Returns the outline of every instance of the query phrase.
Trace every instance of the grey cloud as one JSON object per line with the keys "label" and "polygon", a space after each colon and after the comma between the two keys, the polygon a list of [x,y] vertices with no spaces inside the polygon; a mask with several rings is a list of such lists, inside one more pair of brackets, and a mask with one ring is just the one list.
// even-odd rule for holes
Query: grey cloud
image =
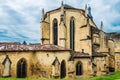
{"label": "grey cloud", "polygon": [[[0,34],[1,41],[18,41],[23,42],[21,41],[25,40],[31,43],[32,42],[40,42],[40,26],[41,12],[42,8],[45,8],[45,12],[46,11],[52,10],[58,8],[61,4],[61,0],[26,0],[20,1],[22,0],[0,0]],[[84,9],[85,5],[86,4],[90,4],[90,5],[92,8],[92,13],[95,22],[98,26],[98,28],[102,19],[104,23],[104,27],[105,31],[120,31],[120,25],[118,21],[119,18],[120,20],[120,12],[119,5],[120,1],[118,0],[83,0],[64,0],[64,3],[67,4],[71,5],[71,6]],[[12,25],[8,25],[7,23],[12,23]],[[7,6],[5,11],[5,6]],[[12,13],[10,12],[13,11]],[[33,35],[35,36],[30,36]],[[4,22],[4,26],[3,24]],[[8,7],[10,8],[7,8]]]}

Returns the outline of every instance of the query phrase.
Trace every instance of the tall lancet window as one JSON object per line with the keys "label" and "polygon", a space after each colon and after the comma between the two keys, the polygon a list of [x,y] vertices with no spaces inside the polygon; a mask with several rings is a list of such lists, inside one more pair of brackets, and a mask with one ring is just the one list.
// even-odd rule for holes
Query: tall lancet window
{"label": "tall lancet window", "polygon": [[70,47],[73,51],[74,49],[74,31],[75,23],[75,19],[72,17],[70,21]]}
{"label": "tall lancet window", "polygon": [[53,22],[53,39],[54,45],[57,45],[58,43],[58,23],[57,19],[54,19]]}

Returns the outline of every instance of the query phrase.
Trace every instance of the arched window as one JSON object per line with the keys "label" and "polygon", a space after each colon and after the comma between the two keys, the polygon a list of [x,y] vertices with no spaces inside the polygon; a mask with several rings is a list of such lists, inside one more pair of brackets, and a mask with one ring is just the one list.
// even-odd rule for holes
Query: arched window
{"label": "arched window", "polygon": [[54,45],[57,45],[58,43],[58,23],[57,19],[54,19],[53,22],[53,37]]}
{"label": "arched window", "polygon": [[70,49],[74,50],[74,33],[75,21],[73,17],[72,17],[70,21]]}
{"label": "arched window", "polygon": [[27,64],[25,59],[23,58],[19,60],[17,64],[17,78],[25,78],[27,75]]}
{"label": "arched window", "polygon": [[60,78],[65,78],[66,76],[66,64],[64,59],[61,63],[61,67],[60,74]]}
{"label": "arched window", "polygon": [[78,76],[82,75],[82,63],[80,62],[79,61],[76,65],[76,75]]}

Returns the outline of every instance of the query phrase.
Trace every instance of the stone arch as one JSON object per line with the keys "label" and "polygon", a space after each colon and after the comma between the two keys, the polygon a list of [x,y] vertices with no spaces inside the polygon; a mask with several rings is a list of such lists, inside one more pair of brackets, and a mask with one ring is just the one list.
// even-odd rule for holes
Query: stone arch
{"label": "stone arch", "polygon": [[82,67],[83,69],[82,64],[79,60],[76,65],[76,75],[79,76],[83,74],[83,70]]}
{"label": "stone arch", "polygon": [[75,33],[74,34],[75,30],[75,19],[76,18],[72,17],[70,19],[70,49],[74,50],[74,45]]}
{"label": "stone arch", "polygon": [[53,21],[53,41],[54,45],[57,45],[58,43],[58,20],[55,18]]}
{"label": "stone arch", "polygon": [[22,58],[17,62],[17,78],[25,78],[27,75],[27,63],[26,59]]}
{"label": "stone arch", "polygon": [[65,60],[62,60],[60,70],[60,78],[65,78],[66,76],[66,64]]}

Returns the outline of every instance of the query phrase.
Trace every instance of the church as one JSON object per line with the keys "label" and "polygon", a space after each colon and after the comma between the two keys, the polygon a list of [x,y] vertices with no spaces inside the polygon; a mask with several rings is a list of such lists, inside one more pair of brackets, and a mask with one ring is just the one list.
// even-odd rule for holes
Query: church
{"label": "church", "polygon": [[60,7],[57,8],[53,10],[51,10],[45,13],[43,8],[42,13],[42,18],[41,25],[40,27],[42,32],[41,37],[41,43],[31,44],[26,44],[25,42],[22,44],[18,42],[0,42],[0,77],[4,77],[25,78],[76,78],[82,78],[98,76],[107,74],[110,72],[120,71],[120,34],[116,32],[112,33],[107,33],[102,30],[104,26],[102,20],[101,23],[100,28],[98,28],[93,19],[93,17],[91,13],[91,7],[86,5],[85,4],[85,9],[83,9],[75,8],[69,5],[62,2]]}

